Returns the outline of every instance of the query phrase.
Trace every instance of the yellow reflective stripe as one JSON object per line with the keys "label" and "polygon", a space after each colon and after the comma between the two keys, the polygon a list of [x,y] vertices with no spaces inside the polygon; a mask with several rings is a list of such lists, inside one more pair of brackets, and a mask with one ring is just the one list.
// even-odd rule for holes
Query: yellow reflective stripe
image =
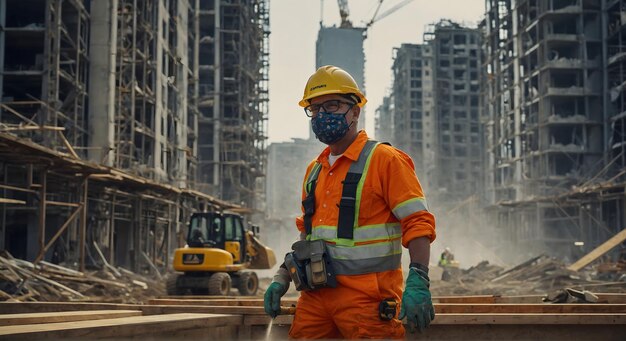
{"label": "yellow reflective stripe", "polygon": [[376,143],[372,148],[367,158],[362,174],[361,178],[357,186],[356,197],[355,208],[355,212],[354,227],[357,227],[361,201],[362,191],[365,180],[366,179],[370,163],[372,157],[376,148],[380,143]]}
{"label": "yellow reflective stripe", "polygon": [[428,206],[425,198],[416,197],[405,201],[399,204],[392,210],[397,219],[400,220],[416,212],[423,211],[428,211]]}
{"label": "yellow reflective stripe", "polygon": [[356,260],[376,258],[399,254],[402,252],[401,245],[401,241],[398,239],[392,241],[361,245],[357,245],[349,247],[338,245],[327,244],[327,248],[330,255],[333,259],[346,260]]}
{"label": "yellow reflective stripe", "polygon": [[310,193],[311,187],[314,180],[317,180],[319,172],[321,168],[321,164],[316,162],[309,175],[307,179],[307,181],[305,185],[305,191],[307,195]]}
{"label": "yellow reflective stripe", "polygon": [[345,246],[352,245],[356,242],[364,242],[385,239],[393,239],[401,237],[401,228],[399,223],[386,223],[382,224],[378,224],[361,226],[354,229],[354,237],[352,240],[340,238],[337,238],[337,226],[321,225],[313,227],[312,234],[312,240],[321,239],[337,243],[339,245],[343,245]]}

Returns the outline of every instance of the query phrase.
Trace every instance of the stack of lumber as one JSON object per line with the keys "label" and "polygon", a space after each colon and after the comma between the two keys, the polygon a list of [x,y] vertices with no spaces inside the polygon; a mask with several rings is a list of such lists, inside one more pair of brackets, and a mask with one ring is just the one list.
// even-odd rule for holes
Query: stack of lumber
{"label": "stack of lumber", "polygon": [[149,279],[121,268],[106,268],[96,271],[82,272],[42,261],[36,264],[24,260],[16,259],[5,253],[0,259],[0,301],[90,301],[132,303],[139,303],[151,297],[165,293],[163,282]]}
{"label": "stack of lumber", "polygon": [[567,269],[566,265],[560,261],[545,255],[539,255],[509,269],[489,264],[486,260],[467,270],[463,270],[449,281],[440,281],[434,280],[431,286],[431,292],[435,295],[510,295],[545,294],[568,287],[594,291],[598,289],[605,292],[626,292],[626,282],[600,280],[596,271],[577,272]]}

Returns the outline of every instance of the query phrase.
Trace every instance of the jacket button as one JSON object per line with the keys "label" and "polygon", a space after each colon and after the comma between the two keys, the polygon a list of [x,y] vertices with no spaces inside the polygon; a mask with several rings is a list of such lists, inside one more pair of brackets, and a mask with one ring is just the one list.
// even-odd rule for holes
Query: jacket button
{"label": "jacket button", "polygon": [[323,206],[325,208],[328,206],[324,203]]}
{"label": "jacket button", "polygon": [[331,172],[328,174],[332,176],[333,174],[333,172]]}

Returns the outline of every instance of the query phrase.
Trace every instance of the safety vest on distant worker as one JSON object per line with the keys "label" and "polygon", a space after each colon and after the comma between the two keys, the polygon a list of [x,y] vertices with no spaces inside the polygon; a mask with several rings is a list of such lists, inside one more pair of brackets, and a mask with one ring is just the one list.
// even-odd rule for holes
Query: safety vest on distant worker
{"label": "safety vest on distant worker", "polygon": [[315,187],[322,165],[317,161],[309,173],[304,186],[306,198],[303,202],[304,214],[304,223],[307,240],[315,240],[322,239],[326,241],[328,252],[331,257],[335,271],[339,275],[352,275],[393,270],[400,268],[402,248],[401,242],[402,232],[399,220],[415,212],[428,210],[425,198],[414,198],[406,201],[396,206],[392,211],[399,221],[363,226],[358,225],[363,187],[374,150],[380,143],[373,140],[368,140],[359,155],[357,160],[351,164],[343,184],[341,199],[339,205],[338,226],[319,225],[312,228],[312,217],[315,212]]}

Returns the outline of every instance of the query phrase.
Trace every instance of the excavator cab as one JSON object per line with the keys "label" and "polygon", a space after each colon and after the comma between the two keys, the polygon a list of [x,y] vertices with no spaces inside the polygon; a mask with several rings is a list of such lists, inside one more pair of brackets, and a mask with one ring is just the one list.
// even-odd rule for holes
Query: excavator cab
{"label": "excavator cab", "polygon": [[232,284],[237,287],[242,295],[254,295],[258,288],[258,278],[255,272],[243,271],[249,269],[270,269],[276,262],[275,255],[271,249],[263,245],[255,235],[259,233],[257,226],[246,229],[241,215],[235,213],[221,212],[204,212],[192,214],[187,235],[187,246],[175,250],[173,265],[174,271],[181,272],[168,277],[166,285],[169,295],[183,295],[190,292],[194,294],[228,295]]}
{"label": "excavator cab", "polygon": [[228,252],[232,255],[234,264],[242,263],[246,261],[246,256],[245,254],[246,246],[245,232],[242,220],[239,215],[229,214],[201,213],[197,213],[192,215],[188,234],[187,243],[189,247],[208,248],[215,248],[224,250]]}

